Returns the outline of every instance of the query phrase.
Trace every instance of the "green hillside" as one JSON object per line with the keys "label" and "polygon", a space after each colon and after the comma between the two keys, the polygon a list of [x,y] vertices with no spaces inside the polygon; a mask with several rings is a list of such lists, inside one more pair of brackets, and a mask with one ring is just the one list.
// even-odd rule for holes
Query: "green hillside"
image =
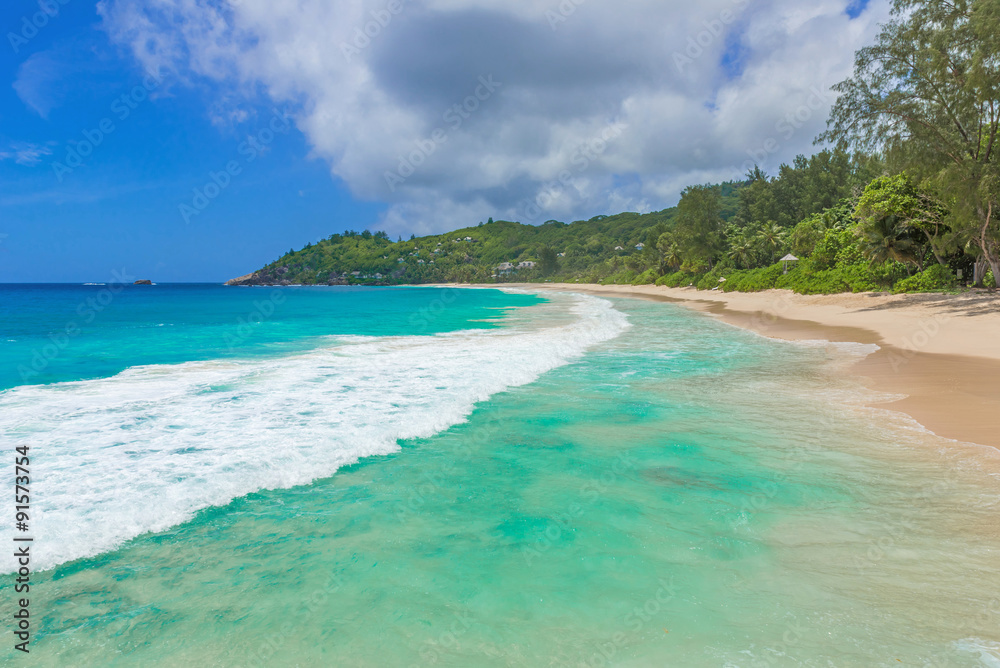
{"label": "green hillside", "polygon": [[[535,226],[506,221],[490,221],[444,234],[393,241],[384,233],[346,231],[297,251],[292,251],[237,284],[338,284],[381,285],[450,282],[491,282],[497,267],[505,263],[536,262],[536,268],[518,270],[500,280],[576,279],[598,281],[623,272],[635,273],[661,263],[656,243],[662,234],[674,228],[676,207],[646,214],[630,213],[598,217],[568,224],[554,220]],[[741,183],[728,183],[712,187],[722,204],[720,215],[728,219],[735,215]]]}

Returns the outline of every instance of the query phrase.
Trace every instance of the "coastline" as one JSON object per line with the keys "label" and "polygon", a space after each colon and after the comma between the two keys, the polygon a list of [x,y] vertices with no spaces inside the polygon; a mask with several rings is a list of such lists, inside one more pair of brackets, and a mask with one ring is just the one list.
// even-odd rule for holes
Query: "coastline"
{"label": "coastline", "polygon": [[779,289],[757,293],[727,293],[655,286],[608,286],[589,284],[503,284],[508,287],[542,291],[574,291],[603,296],[640,298],[680,304],[735,326],[772,338],[792,341],[821,340],[879,345],[879,350],[846,369],[873,390],[905,396],[897,400],[870,404],[904,413],[940,437],[1000,448],[1000,432],[995,417],[1000,411],[1000,296],[984,294],[966,295],[890,295],[868,294],[800,295]]}

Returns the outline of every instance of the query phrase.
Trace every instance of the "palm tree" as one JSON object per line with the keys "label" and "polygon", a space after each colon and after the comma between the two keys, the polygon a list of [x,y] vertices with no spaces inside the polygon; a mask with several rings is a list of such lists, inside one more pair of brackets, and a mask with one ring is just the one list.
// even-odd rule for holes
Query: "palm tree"
{"label": "palm tree", "polygon": [[901,224],[895,216],[884,216],[868,219],[864,224],[858,227],[858,232],[860,239],[859,245],[863,256],[873,264],[883,263],[889,261],[894,261],[909,265],[914,263],[920,270],[922,263],[918,251],[918,245],[909,237],[908,230],[905,225]]}
{"label": "palm tree", "polygon": [[774,221],[769,221],[758,230],[756,242],[760,245],[762,251],[762,255],[768,258],[768,264],[772,264],[784,246],[786,233],[784,229]]}
{"label": "palm tree", "polygon": [[755,257],[753,245],[749,239],[741,233],[731,238],[730,243],[730,248],[727,254],[728,258],[734,262],[738,268],[751,268]]}
{"label": "palm tree", "polygon": [[670,243],[670,245],[663,249],[662,265],[674,271],[677,271],[683,262],[679,246],[675,243]]}

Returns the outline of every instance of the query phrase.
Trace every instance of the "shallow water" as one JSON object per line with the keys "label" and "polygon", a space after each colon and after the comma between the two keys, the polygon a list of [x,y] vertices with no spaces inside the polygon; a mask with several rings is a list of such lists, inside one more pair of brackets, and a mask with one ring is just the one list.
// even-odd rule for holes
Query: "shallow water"
{"label": "shallow water", "polygon": [[[527,666],[1000,666],[1000,549],[997,451],[940,440],[898,414],[863,407],[866,391],[834,370],[865,351],[864,347],[774,343],[671,305],[621,300],[553,296],[550,303],[522,306],[493,330],[406,339],[337,342],[268,359],[263,374],[274,401],[251,401],[240,420],[232,417],[251,382],[244,373],[194,384],[182,379],[218,368],[161,367],[173,397],[142,408],[113,397],[103,422],[82,398],[88,383],[130,383],[150,369],[77,385],[0,393],[0,403],[30,391],[31,401],[6,406],[53,446],[77,439],[79,454],[125,418],[153,426],[134,443],[171,442],[170,430],[187,410],[198,417],[180,430],[188,444],[196,423],[217,421],[225,446],[207,430],[194,458],[208,473],[166,484],[159,473],[144,482],[170,503],[144,506],[175,508],[178,520],[89,558],[72,559],[35,577],[33,665]],[[68,520],[121,527],[127,508],[149,488],[120,485],[121,504],[109,503],[110,485],[89,501],[106,516],[51,502],[52,553],[66,555],[102,530],[73,534]],[[417,382],[362,396],[333,391],[364,373],[401,367],[425,373]],[[35,408],[47,401],[67,412],[48,432]],[[315,405],[288,425],[288,393]],[[299,485],[285,458],[267,459],[267,448],[295,450]],[[333,364],[330,356],[371,360],[392,353],[384,366]],[[109,541],[140,533],[151,519],[143,515]],[[0,591],[0,613],[9,620],[11,595],[7,582]],[[50,470],[72,476],[62,450]],[[257,468],[241,468],[240,448],[247,448]],[[407,356],[439,362],[405,367]],[[343,417],[347,404],[371,408]],[[179,503],[208,489],[196,505]],[[410,416],[437,416],[419,424]]]}

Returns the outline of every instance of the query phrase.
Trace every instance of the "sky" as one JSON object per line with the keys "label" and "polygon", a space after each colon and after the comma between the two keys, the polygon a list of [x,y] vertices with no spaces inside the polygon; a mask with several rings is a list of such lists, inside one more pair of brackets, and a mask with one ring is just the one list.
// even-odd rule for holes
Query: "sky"
{"label": "sky", "polygon": [[553,219],[566,222],[625,211],[649,212],[675,205],[687,185],[738,179],[755,163],[773,175],[782,163],[819,149],[812,144],[836,98],[830,87],[851,74],[854,50],[872,41],[888,14],[888,0],[629,0],[122,0],[8,0],[0,10],[0,180],[0,282],[103,282],[121,272],[158,281],[220,281],[253,271],[289,250],[348,229],[386,230],[393,238],[447,231],[493,218],[537,224]]}

